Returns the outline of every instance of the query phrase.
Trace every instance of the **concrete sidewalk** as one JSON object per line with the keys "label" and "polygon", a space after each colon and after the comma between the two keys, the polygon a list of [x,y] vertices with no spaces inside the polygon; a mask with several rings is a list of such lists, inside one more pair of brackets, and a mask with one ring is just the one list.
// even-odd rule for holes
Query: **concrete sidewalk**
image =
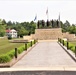
{"label": "concrete sidewalk", "polygon": [[39,42],[28,54],[24,56],[21,60],[11,67],[12,68],[29,68],[30,67],[31,68],[36,67],[34,68],[41,67],[58,67],[65,68],[66,66],[66,68],[70,67],[73,68],[71,67],[76,68],[76,62],[75,64],[74,60],[71,59],[71,58],[63,49],[57,42]]}

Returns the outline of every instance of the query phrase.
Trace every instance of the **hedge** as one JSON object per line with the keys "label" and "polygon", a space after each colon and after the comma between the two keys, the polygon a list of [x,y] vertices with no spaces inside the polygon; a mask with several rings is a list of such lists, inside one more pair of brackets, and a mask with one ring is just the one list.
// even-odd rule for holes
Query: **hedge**
{"label": "hedge", "polygon": [[14,49],[9,52],[6,54],[12,59],[13,58],[15,54],[15,50]]}
{"label": "hedge", "polygon": [[[0,55],[0,63],[6,63],[12,60],[13,57],[14,59],[15,54],[15,50],[14,49],[9,52],[5,54]],[[18,54],[22,53],[25,49],[25,46],[22,46],[18,48]],[[27,45],[27,47],[28,49],[31,45],[30,41]],[[35,42],[31,43],[34,44],[34,43]],[[37,42],[37,41],[36,40],[36,42]]]}
{"label": "hedge", "polygon": [[6,55],[0,55],[0,63],[5,63],[10,61],[11,60],[10,56],[7,55],[9,54],[4,54]]}
{"label": "hedge", "polygon": [[18,48],[18,52],[19,54],[23,52],[24,50],[24,46],[22,46]]}
{"label": "hedge", "polygon": [[69,49],[71,49],[74,53],[75,51],[75,45],[69,42]]}
{"label": "hedge", "polygon": [[[75,45],[69,42],[69,49],[73,51],[75,54]],[[67,41],[64,41],[64,45],[67,47]],[[61,43],[63,43],[62,41],[64,40],[61,39]],[[60,43],[60,40],[59,41]]]}

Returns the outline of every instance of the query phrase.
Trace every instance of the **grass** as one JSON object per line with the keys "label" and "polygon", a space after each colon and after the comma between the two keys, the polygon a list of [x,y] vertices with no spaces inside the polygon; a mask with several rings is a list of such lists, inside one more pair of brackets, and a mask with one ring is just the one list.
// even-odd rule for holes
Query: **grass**
{"label": "grass", "polygon": [[[11,61],[14,56],[15,58],[15,49],[14,51],[15,47],[16,47],[19,55],[21,53],[25,50],[25,44],[23,43],[11,43],[7,40],[9,39],[0,39],[0,63],[5,63]],[[31,42],[30,42],[28,43],[27,44],[27,48],[31,47]],[[34,43],[34,41],[32,41],[32,46]]]}
{"label": "grass", "polygon": [[76,41],[74,42],[75,41],[71,42],[73,41],[69,42],[75,45],[76,45]]}
{"label": "grass", "polygon": [[[75,54],[75,48],[76,42],[71,42],[73,41],[69,42],[69,46],[68,46],[70,50],[74,52]],[[64,44],[67,48],[67,41],[64,41]],[[62,44],[62,40],[61,38],[61,42]]]}
{"label": "grass", "polygon": [[16,47],[19,47],[25,44],[21,43],[11,43],[7,40],[9,39],[0,39],[0,54],[5,54],[10,51]]}

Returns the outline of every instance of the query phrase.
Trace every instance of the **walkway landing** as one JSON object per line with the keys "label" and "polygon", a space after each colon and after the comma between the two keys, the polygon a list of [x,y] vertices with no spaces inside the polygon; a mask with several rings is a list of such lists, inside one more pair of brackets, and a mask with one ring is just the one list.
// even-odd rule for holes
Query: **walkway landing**
{"label": "walkway landing", "polygon": [[72,61],[72,59],[63,49],[57,42],[40,42],[33,48],[32,49],[32,50],[21,59],[21,60],[11,67],[12,68],[25,68],[32,67],[30,68],[35,67],[76,67],[76,63],[75,63],[73,59]]}

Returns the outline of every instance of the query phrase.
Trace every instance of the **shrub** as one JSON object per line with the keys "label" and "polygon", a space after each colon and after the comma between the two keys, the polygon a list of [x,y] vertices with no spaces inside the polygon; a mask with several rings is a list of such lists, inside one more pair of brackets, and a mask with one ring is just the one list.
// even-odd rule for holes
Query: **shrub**
{"label": "shrub", "polygon": [[15,50],[11,50],[11,51],[7,53],[10,58],[13,58],[15,54]]}
{"label": "shrub", "polygon": [[23,46],[18,48],[18,52],[19,54],[23,52],[24,51],[24,47]]}
{"label": "shrub", "polygon": [[6,54],[4,55],[0,55],[0,63],[5,63],[10,61],[12,59]]}
{"label": "shrub", "polygon": [[8,36],[8,40],[11,40],[13,38],[10,36]]}
{"label": "shrub", "polygon": [[[13,58],[15,54],[15,50],[11,50],[11,51],[7,53],[4,55],[5,54],[1,55],[0,56],[0,63],[4,63],[8,62]],[[26,47],[22,46],[18,48],[18,52],[19,54],[23,52],[25,48]],[[29,48],[31,46],[30,43],[31,42],[27,43],[27,48]],[[33,43],[34,45],[34,42]]]}
{"label": "shrub", "polygon": [[32,45],[34,45],[34,41],[32,41]]}
{"label": "shrub", "polygon": [[75,51],[75,45],[71,43],[69,43],[69,47],[74,53]]}
{"label": "shrub", "polygon": [[[74,53],[75,51],[75,45],[69,42],[69,49],[73,51]],[[64,41],[64,45],[67,46],[67,41]],[[62,39],[61,42],[62,44]]]}
{"label": "shrub", "polygon": [[61,43],[63,43],[63,40],[61,38]]}
{"label": "shrub", "polygon": [[67,41],[64,41],[64,45],[67,46]]}
{"label": "shrub", "polygon": [[71,49],[75,54],[75,48],[74,45]]}
{"label": "shrub", "polygon": [[31,45],[30,41],[28,44],[27,42],[27,47],[28,49]]}

